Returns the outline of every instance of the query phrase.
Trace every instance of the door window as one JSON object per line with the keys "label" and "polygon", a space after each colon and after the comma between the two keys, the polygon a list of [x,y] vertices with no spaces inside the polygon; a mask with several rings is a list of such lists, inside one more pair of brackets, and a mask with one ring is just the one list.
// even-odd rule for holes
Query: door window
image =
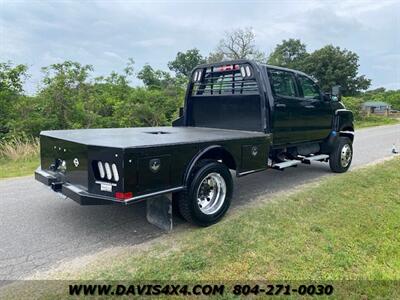
{"label": "door window", "polygon": [[269,72],[268,71],[272,91],[275,96],[288,97],[298,97],[297,93],[294,75],[290,72],[280,70],[276,70],[270,69]]}
{"label": "door window", "polygon": [[321,97],[320,91],[318,87],[315,82],[311,80],[311,79],[301,75],[298,76],[299,82],[299,83],[303,92],[303,97],[307,99],[320,99]]}

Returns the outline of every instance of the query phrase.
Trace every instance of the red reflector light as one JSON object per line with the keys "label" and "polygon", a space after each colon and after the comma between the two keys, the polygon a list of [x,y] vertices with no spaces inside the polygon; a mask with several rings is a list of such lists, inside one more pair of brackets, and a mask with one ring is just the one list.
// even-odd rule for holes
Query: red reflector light
{"label": "red reflector light", "polygon": [[133,197],[133,196],[132,192],[125,192],[127,193],[120,192],[116,192],[115,194],[115,198],[123,200],[129,199]]}
{"label": "red reflector light", "polygon": [[239,65],[227,65],[223,66],[216,68],[216,71],[219,72],[230,71],[239,69]]}

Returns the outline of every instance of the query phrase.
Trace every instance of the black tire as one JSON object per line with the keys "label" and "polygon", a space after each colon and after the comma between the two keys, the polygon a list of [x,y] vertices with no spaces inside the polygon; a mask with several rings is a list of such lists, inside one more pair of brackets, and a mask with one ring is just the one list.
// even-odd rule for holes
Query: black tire
{"label": "black tire", "polygon": [[[337,173],[341,173],[346,172],[349,168],[352,162],[353,152],[352,143],[350,139],[346,137],[339,137],[336,143],[335,143],[333,151],[330,154],[329,162],[330,168],[333,172]],[[350,153],[347,152],[350,151]]]}
{"label": "black tire", "polygon": [[179,202],[180,202],[183,196],[183,192],[177,192],[172,194],[172,212],[174,217],[178,217],[182,219],[183,217],[180,212],[179,206]]}
{"label": "black tire", "polygon": [[[199,162],[191,174],[186,191],[182,192],[179,198],[179,210],[184,219],[193,224],[204,227],[209,226],[218,222],[223,217],[230,206],[233,188],[233,183],[231,174],[228,168],[224,164],[210,160],[204,160]],[[215,205],[216,212],[210,211],[210,213],[206,213],[201,209],[206,210],[206,205],[204,208],[200,208],[200,204],[198,202],[198,195],[201,188],[200,186],[205,178],[210,178],[210,176],[217,178],[222,186],[224,181],[225,186],[225,197],[219,197],[220,201],[214,201],[219,205]],[[218,192],[218,187],[214,186],[209,190],[216,189]],[[210,201],[208,198],[203,201]],[[221,186],[221,191],[224,191],[224,190]]]}

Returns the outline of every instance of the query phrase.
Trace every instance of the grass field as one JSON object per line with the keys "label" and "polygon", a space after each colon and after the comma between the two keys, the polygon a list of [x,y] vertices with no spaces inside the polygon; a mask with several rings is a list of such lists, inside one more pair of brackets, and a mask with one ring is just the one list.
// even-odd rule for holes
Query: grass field
{"label": "grass field", "polygon": [[8,178],[21,176],[32,175],[34,171],[39,165],[39,158],[35,156],[16,160],[0,159],[0,178]]}
{"label": "grass field", "polygon": [[377,116],[373,115],[373,116],[366,117],[360,120],[356,120],[355,123],[355,127],[356,129],[370,127],[376,126],[389,125],[398,124],[400,121],[399,119],[390,118],[385,116]]}
{"label": "grass field", "polygon": [[[400,279],[400,171],[400,159],[396,158],[381,164],[326,178],[318,184],[313,184],[291,195],[278,196],[259,202],[256,207],[242,208],[212,227],[204,228],[188,227],[185,231],[165,236],[162,240],[146,248],[139,246],[114,255],[100,258],[78,271],[56,274],[57,278],[109,281],[113,280],[146,281],[171,281],[240,282],[274,280],[278,282],[296,280],[322,282],[330,281],[339,286],[338,295],[371,296],[377,292],[389,294],[389,299],[398,296],[396,288],[392,290],[389,282]],[[343,282],[336,280],[354,280]]]}
{"label": "grass field", "polygon": [[39,166],[39,141],[37,138],[33,138],[29,139],[14,138],[8,141],[0,143],[0,178],[6,178],[22,176],[29,175],[33,174],[34,170]]}

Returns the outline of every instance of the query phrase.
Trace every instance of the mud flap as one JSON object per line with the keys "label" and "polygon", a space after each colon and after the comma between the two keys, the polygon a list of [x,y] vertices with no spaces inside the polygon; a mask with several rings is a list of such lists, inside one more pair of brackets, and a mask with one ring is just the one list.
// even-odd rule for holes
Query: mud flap
{"label": "mud flap", "polygon": [[172,194],[166,194],[168,195],[163,195],[147,199],[146,202],[146,217],[148,222],[168,232],[172,231],[173,227],[172,206]]}

